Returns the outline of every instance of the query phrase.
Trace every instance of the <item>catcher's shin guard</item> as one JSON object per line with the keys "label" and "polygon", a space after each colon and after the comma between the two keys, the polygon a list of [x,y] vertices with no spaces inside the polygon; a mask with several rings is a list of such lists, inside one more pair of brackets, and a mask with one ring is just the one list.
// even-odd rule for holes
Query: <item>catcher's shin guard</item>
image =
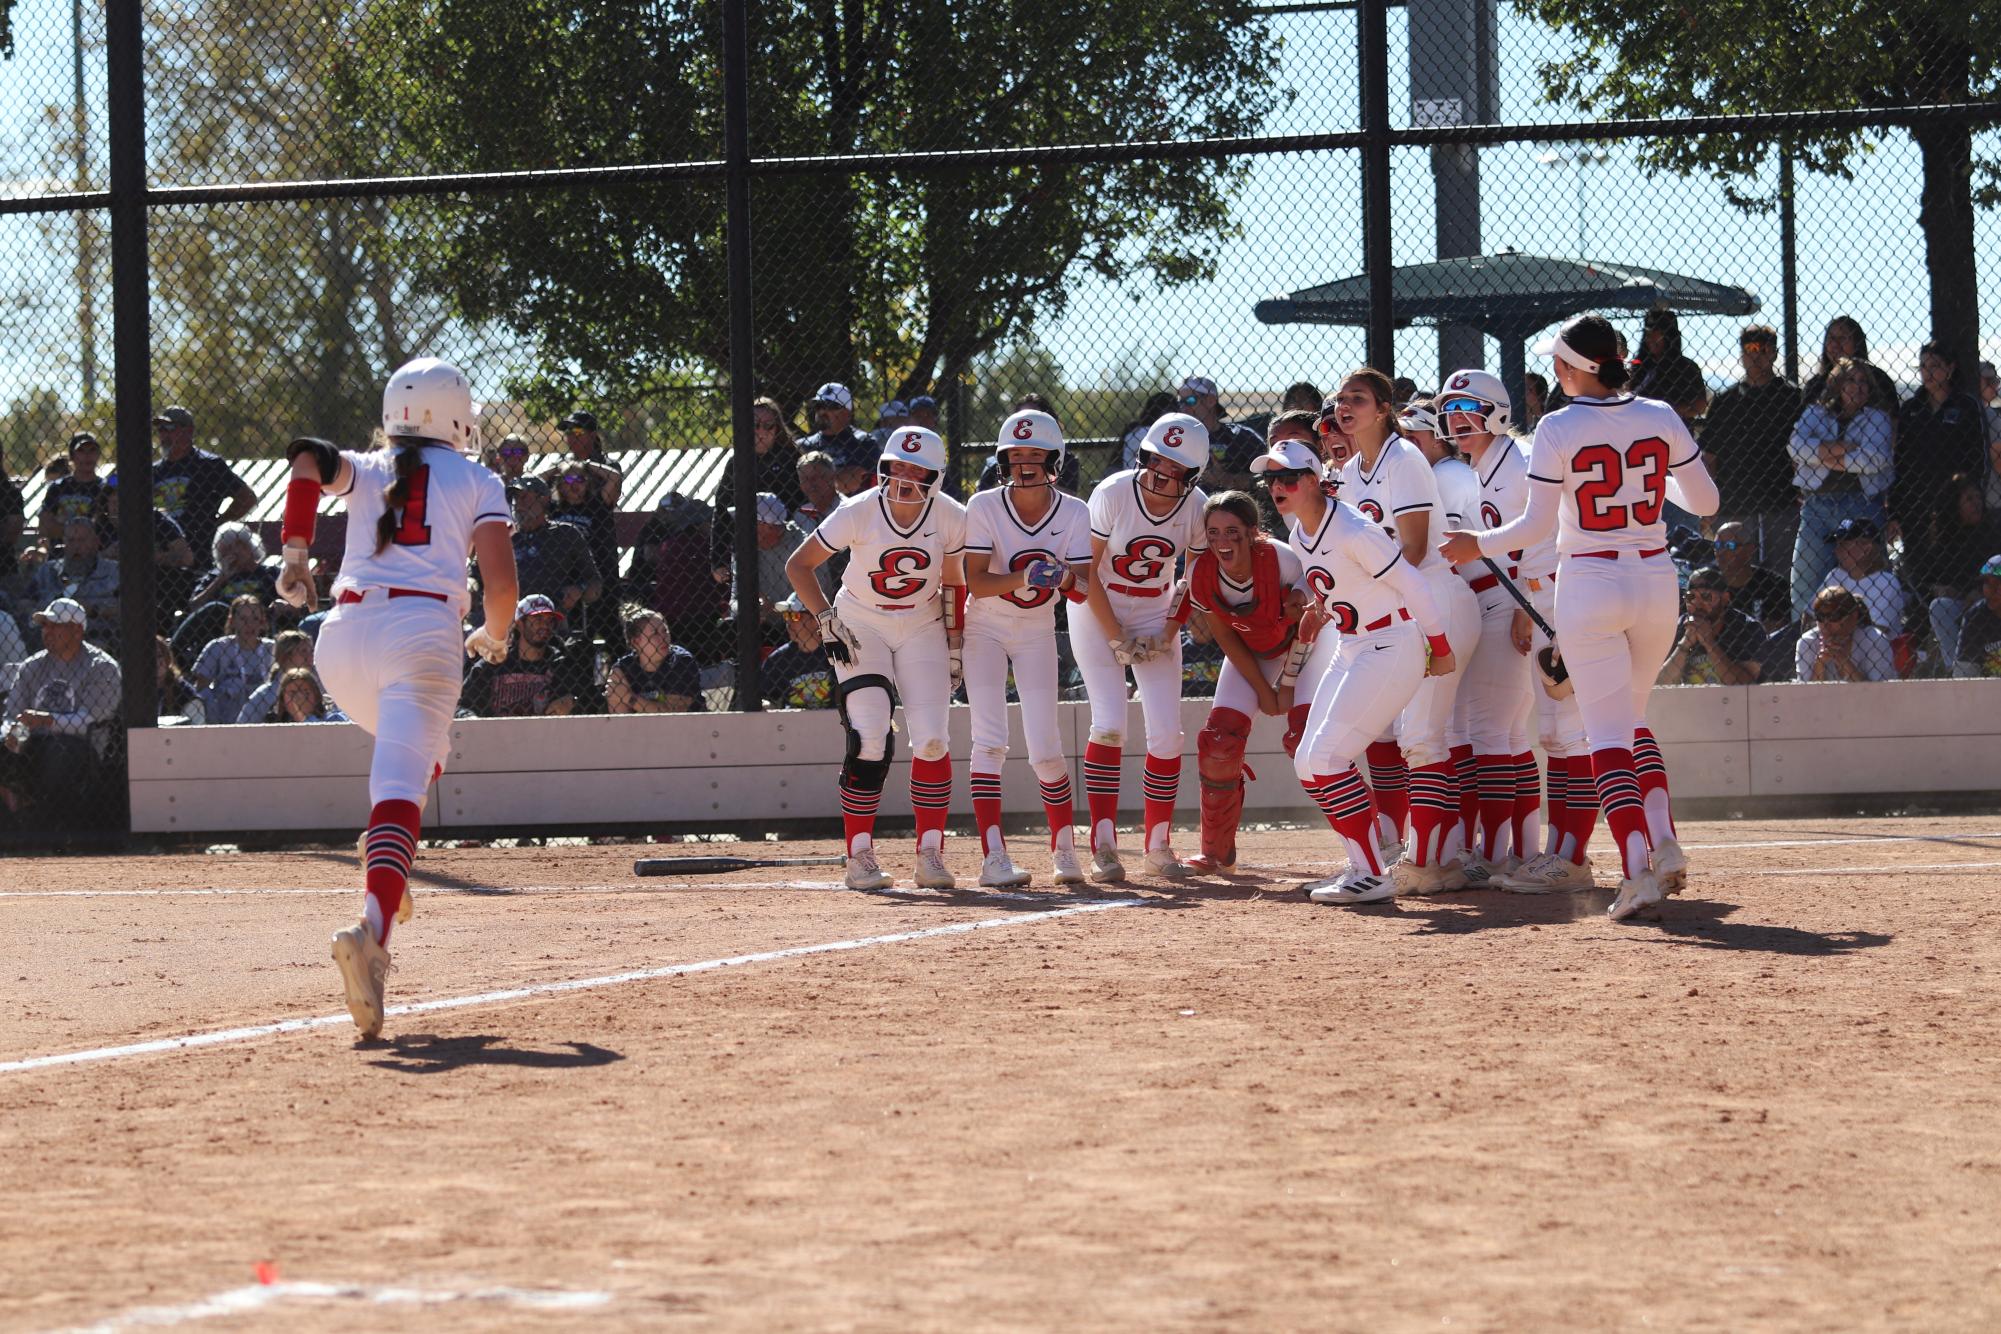
{"label": "catcher's shin guard", "polygon": [[1198,769],[1201,789],[1200,842],[1203,856],[1220,865],[1232,865],[1236,857],[1235,840],[1244,803],[1245,751],[1252,724],[1250,717],[1234,709],[1213,708],[1198,738]]}

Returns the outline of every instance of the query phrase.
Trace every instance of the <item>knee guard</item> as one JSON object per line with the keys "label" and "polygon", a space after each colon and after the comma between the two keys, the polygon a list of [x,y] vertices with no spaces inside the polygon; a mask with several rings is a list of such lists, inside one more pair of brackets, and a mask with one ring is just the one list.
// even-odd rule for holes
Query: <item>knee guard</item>
{"label": "knee guard", "polygon": [[878,759],[864,759],[861,752],[870,743],[849,721],[848,698],[859,691],[877,689],[893,704],[893,684],[888,677],[878,674],[864,674],[837,683],[835,689],[836,709],[846,733],[846,746],[842,776],[842,784],[863,791],[880,791],[884,784],[894,753],[894,728],[885,728],[882,743],[883,755]]}
{"label": "knee guard", "polygon": [[1204,728],[1198,735],[1198,769],[1203,785],[1233,788],[1241,785],[1246,747],[1252,724],[1250,718],[1236,709],[1218,708],[1212,710]]}

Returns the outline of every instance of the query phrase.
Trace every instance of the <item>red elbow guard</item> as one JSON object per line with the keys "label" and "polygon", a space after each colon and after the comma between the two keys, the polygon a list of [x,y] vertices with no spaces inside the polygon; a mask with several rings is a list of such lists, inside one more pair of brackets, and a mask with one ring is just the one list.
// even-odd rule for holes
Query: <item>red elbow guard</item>
{"label": "red elbow guard", "polygon": [[293,477],[288,484],[281,530],[281,542],[285,545],[299,544],[309,546],[314,536],[317,513],[322,497],[322,484],[313,479]]}

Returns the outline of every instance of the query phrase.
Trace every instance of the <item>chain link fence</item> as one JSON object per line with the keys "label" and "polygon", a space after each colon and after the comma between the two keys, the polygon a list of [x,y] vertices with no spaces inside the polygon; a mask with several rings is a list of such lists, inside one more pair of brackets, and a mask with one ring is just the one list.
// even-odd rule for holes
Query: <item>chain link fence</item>
{"label": "chain link fence", "polygon": [[[1524,349],[1565,317],[1597,310],[1627,333],[1638,385],[1688,417],[1723,484],[1724,514],[1676,532],[1679,564],[1720,569],[1734,616],[1702,637],[1778,681],[1808,675],[2001,675],[2001,579],[1980,572],[2001,550],[2001,294],[1976,259],[1995,252],[2001,26],[1990,6],[1938,2],[1857,18],[1757,0],[1687,14],[1586,0],[1466,0],[1258,5],[1233,0],[761,5],[746,14],[747,147],[732,155],[724,4],[517,5],[506,0],[196,0],[131,6],[13,0],[0,76],[0,243],[14,260],[1,277],[0,689],[6,689],[0,823],[14,845],[122,833],[124,726],[338,719],[312,672],[313,623],[272,597],[285,441],[304,432],[365,444],[386,372],[415,354],[448,357],[475,380],[488,462],[515,486],[524,591],[549,595],[557,616],[524,618],[508,665],[469,677],[464,710],[485,715],[744,706],[827,707],[832,680],[809,620],[784,615],[783,558],[843,495],[871,485],[880,430],[914,420],[948,437],[958,493],[977,488],[999,422],[1029,394],[1048,402],[1073,442],[1078,490],[1125,464],[1138,431],[1171,406],[1261,432],[1365,363],[1393,371],[1416,400],[1461,366],[1501,373],[1525,428],[1547,409],[1551,385]],[[730,247],[749,237],[751,338],[733,348]],[[117,209],[144,223],[143,270],[114,260]],[[684,672],[660,670],[659,637],[628,632],[644,612],[663,617]],[[143,191],[112,172],[118,143],[143,144]],[[316,552],[330,581],[342,535],[331,507]],[[123,123],[118,94],[121,51],[144,82]],[[737,514],[738,443],[754,474],[755,513]],[[1245,461],[1222,449],[1207,481],[1225,485]],[[1705,650],[1685,679],[1716,679]],[[152,495],[119,503],[123,475]],[[731,179],[748,204],[733,231]]]}

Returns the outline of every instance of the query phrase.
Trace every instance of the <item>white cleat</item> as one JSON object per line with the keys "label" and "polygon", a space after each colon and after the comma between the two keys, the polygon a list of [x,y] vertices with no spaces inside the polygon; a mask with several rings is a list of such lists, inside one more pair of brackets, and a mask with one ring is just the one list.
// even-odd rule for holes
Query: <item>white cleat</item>
{"label": "white cleat", "polygon": [[1512,857],[1490,860],[1468,849],[1462,849],[1453,859],[1465,881],[1465,889],[1487,889],[1498,888],[1500,879],[1518,869],[1522,864],[1520,859]]}
{"label": "white cleat", "polygon": [[1500,888],[1511,892],[1527,894],[1552,894],[1593,888],[1592,868],[1588,858],[1582,864],[1574,864],[1552,854],[1539,854],[1513,872],[1502,876],[1499,881]]}
{"label": "white cleat", "polygon": [[849,855],[845,872],[846,887],[853,890],[878,890],[890,888],[893,884],[893,877],[883,870],[871,845]]}
{"label": "white cleat", "polygon": [[332,938],[332,956],[342,974],[347,1008],[363,1039],[374,1039],[379,1036],[384,1018],[386,979],[391,957],[365,920],[351,927],[335,932]]}
{"label": "white cleat", "polygon": [[1421,897],[1434,895],[1462,887],[1453,868],[1435,864],[1420,867],[1405,858],[1389,865],[1389,874],[1396,886],[1397,892],[1404,895]]}
{"label": "white cleat", "polygon": [[1359,873],[1352,871],[1301,886],[1309,900],[1316,903],[1338,905],[1355,905],[1395,900],[1397,888],[1388,876]]}
{"label": "white cleat", "polygon": [[985,857],[978,883],[983,887],[998,888],[1010,888],[1028,885],[1031,880],[1030,872],[1015,866],[1005,849],[996,849]]}
{"label": "white cleat", "polygon": [[956,880],[944,861],[941,850],[934,848],[920,848],[917,853],[914,880],[919,887],[930,889],[948,890],[956,887]]}
{"label": "white cleat", "polygon": [[1145,871],[1149,874],[1172,880],[1186,879],[1191,873],[1191,868],[1185,863],[1176,858],[1169,847],[1148,850],[1144,855],[1143,864]]}
{"label": "white cleat", "polygon": [[1653,872],[1648,870],[1622,882],[1607,913],[1612,921],[1621,921],[1642,915],[1657,918],[1664,896]]}
{"label": "white cleat", "polygon": [[1052,850],[1052,872],[1054,882],[1059,885],[1084,884],[1087,878],[1075,847],[1059,847]]}
{"label": "white cleat", "polygon": [[1670,837],[1652,850],[1651,867],[1663,894],[1670,896],[1679,894],[1686,888],[1689,865],[1686,855],[1677,841]]}
{"label": "white cleat", "polygon": [[1101,883],[1123,882],[1126,877],[1126,870],[1115,846],[1107,844],[1093,849],[1090,880]]}

